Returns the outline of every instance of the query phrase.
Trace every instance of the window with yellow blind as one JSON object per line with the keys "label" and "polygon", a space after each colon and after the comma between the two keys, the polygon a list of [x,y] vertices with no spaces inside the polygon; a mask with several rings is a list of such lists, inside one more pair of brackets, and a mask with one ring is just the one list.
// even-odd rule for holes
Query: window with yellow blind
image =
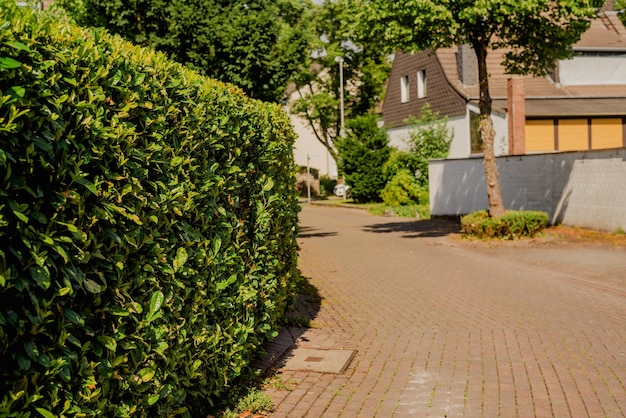
{"label": "window with yellow blind", "polygon": [[623,127],[621,118],[599,118],[597,119],[592,119],[591,124],[591,139],[592,149],[618,148],[623,146],[624,142],[623,135]]}
{"label": "window with yellow blind", "polygon": [[558,151],[580,151],[589,149],[589,125],[587,119],[560,119],[558,122]]}
{"label": "window with yellow blind", "polygon": [[526,152],[539,152],[554,151],[555,137],[554,123],[553,120],[526,120],[525,127],[525,136]]}

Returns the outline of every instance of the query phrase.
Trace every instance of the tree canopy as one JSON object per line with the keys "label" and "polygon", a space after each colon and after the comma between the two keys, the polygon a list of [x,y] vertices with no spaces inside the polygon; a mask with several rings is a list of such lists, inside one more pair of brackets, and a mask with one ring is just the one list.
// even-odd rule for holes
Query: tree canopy
{"label": "tree canopy", "polygon": [[491,216],[498,217],[504,214],[493,147],[494,136],[486,59],[489,50],[500,49],[505,50],[504,66],[509,73],[543,75],[548,73],[559,59],[569,58],[573,55],[572,46],[587,28],[605,0],[481,0],[469,2],[464,0],[399,0],[391,2],[386,0],[351,0],[356,19],[360,22],[359,29],[360,36],[379,38],[389,47],[411,51],[440,48],[455,45],[469,44],[474,48],[478,62],[480,94],[481,131],[484,147],[485,171]]}
{"label": "tree canopy", "polygon": [[303,67],[296,80],[299,97],[291,106],[291,112],[306,119],[312,128],[317,138],[329,151],[333,158],[338,159],[337,150],[334,143],[341,132],[340,107],[340,70],[337,58],[343,59],[344,98],[345,120],[366,114],[372,111],[382,99],[385,84],[391,65],[386,49],[376,37],[364,37],[360,42],[356,42],[353,30],[356,21],[347,0],[326,0],[323,4],[315,6],[312,23],[315,40],[309,66]]}
{"label": "tree canopy", "polygon": [[213,78],[238,85],[251,97],[272,102],[280,102],[283,98],[288,83],[306,60],[310,51],[309,13],[311,5],[308,0],[78,0],[60,0],[62,7],[66,8],[80,25],[104,27],[137,44],[150,46],[164,52],[177,61],[191,67]]}

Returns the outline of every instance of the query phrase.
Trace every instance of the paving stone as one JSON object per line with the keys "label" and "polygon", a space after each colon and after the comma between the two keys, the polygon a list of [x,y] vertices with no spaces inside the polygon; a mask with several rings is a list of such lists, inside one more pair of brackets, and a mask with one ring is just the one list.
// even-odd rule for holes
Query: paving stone
{"label": "paving stone", "polygon": [[295,389],[285,396],[280,390],[268,389],[276,404],[275,417],[414,417],[567,416],[586,417],[626,415],[626,279],[626,250],[622,248],[601,248],[602,268],[598,268],[598,249],[581,246],[564,249],[541,244],[505,243],[491,246],[469,244],[449,235],[450,224],[443,228],[441,222],[375,217],[361,211],[304,206],[300,218],[303,227],[314,228],[318,233],[299,238],[301,271],[317,289],[323,301],[312,311],[314,327],[304,331],[293,341],[296,348],[356,350],[355,356],[341,375],[283,370],[282,379],[294,381]]}

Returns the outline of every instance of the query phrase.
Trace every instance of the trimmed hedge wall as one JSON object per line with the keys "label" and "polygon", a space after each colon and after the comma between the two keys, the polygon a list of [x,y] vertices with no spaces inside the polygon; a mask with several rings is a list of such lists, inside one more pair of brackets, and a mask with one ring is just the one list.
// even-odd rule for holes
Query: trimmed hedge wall
{"label": "trimmed hedge wall", "polygon": [[136,47],[102,31],[82,29],[15,6],[15,0],[0,0],[0,111],[0,416],[205,416],[212,403],[225,393],[263,341],[275,334],[276,322],[283,314],[296,273],[297,200],[291,145],[295,137],[287,117],[278,106],[250,100],[238,88],[207,79],[151,51]]}
{"label": "trimmed hedge wall", "polygon": [[540,234],[548,225],[549,218],[547,213],[540,211],[507,211],[502,217],[496,218],[492,218],[487,210],[480,210],[461,217],[461,230],[464,235],[479,238],[485,238],[516,239],[528,237],[534,237]]}

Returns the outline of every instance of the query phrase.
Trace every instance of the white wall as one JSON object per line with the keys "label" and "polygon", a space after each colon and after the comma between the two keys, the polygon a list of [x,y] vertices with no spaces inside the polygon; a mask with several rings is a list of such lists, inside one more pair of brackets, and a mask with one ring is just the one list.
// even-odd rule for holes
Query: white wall
{"label": "white wall", "polygon": [[[478,108],[473,106],[469,106],[465,116],[455,117],[448,118],[448,126],[453,134],[453,139],[450,145],[450,149],[448,154],[448,158],[453,159],[470,157],[471,153],[470,128],[469,117],[470,109],[475,112],[479,112]],[[504,155],[508,154],[508,124],[506,115],[498,113],[492,113],[492,119],[494,124],[495,138],[494,148],[496,156]],[[405,139],[409,137],[409,129],[406,125],[402,127],[389,129],[390,145],[402,150],[406,150]]]}
{"label": "white wall", "polygon": [[[541,154],[497,158],[501,191],[505,207],[512,210],[542,210],[548,213],[552,222],[611,231],[626,228],[626,148],[608,150]],[[488,207],[482,157],[452,160],[434,160],[429,163],[430,203],[432,216],[465,214]]]}
{"label": "white wall", "polygon": [[320,175],[327,175],[332,178],[337,178],[337,167],[336,163],[327,150],[319,141],[313,133],[307,122],[300,118],[290,114],[291,121],[298,136],[295,142],[294,149],[294,159],[297,165],[307,166],[307,154],[312,156],[309,160],[310,166],[319,170]]}
{"label": "white wall", "polygon": [[448,158],[465,158],[469,156],[471,148],[470,145],[470,135],[469,112],[465,116],[457,117],[448,119],[448,125],[453,133],[453,139],[450,145],[448,156]]}

